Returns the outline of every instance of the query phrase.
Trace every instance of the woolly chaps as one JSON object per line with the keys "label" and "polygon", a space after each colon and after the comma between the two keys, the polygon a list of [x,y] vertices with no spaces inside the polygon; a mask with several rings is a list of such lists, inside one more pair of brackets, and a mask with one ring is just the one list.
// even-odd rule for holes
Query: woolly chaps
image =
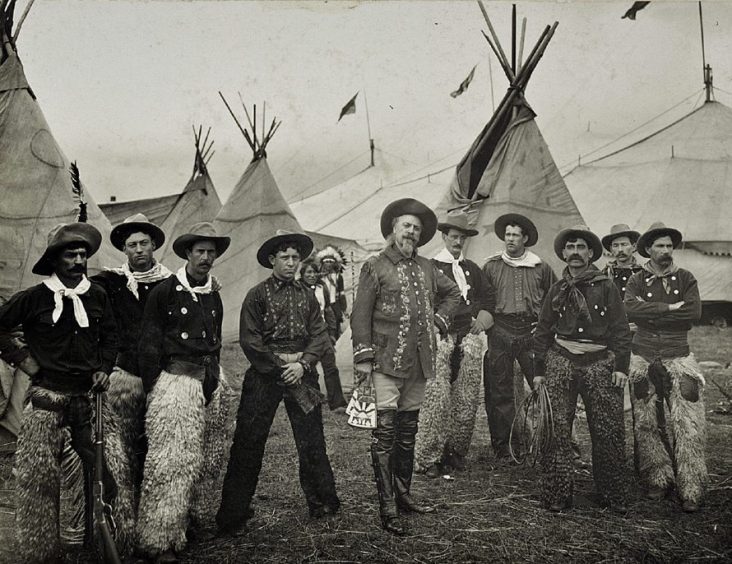
{"label": "woolly chaps", "polygon": [[457,379],[452,383],[451,402],[451,413],[448,438],[447,439],[447,450],[462,456],[467,456],[473,433],[477,408],[480,401],[484,339],[479,335],[467,334],[461,342],[462,358]]}
{"label": "woolly chaps", "polygon": [[571,442],[571,423],[574,417],[578,393],[583,397],[592,444],[592,466],[595,485],[603,503],[624,503],[627,493],[627,481],[625,463],[625,438],[622,388],[612,386],[613,355],[593,363],[581,364],[569,360],[550,348],[546,357],[546,384],[552,406],[556,445],[542,460],[541,485],[542,500],[547,507],[557,503],[563,506],[571,504],[573,492],[573,472]]}
{"label": "woolly chaps", "polygon": [[60,413],[37,409],[29,403],[25,407],[18,437],[15,459],[15,470],[17,475],[16,490],[16,522],[18,545],[18,562],[46,562],[59,557],[61,550],[59,531],[59,495],[61,471],[60,461],[63,438]]}
{"label": "woolly chaps", "polygon": [[185,547],[190,508],[195,483],[199,478],[204,455],[205,413],[202,383],[184,375],[177,375],[162,371],[149,395],[145,422],[148,444],[137,523],[138,547],[145,555],[156,556],[167,550],[181,551]]}
{"label": "woolly chaps", "polygon": [[114,519],[117,529],[116,543],[119,553],[124,556],[131,553],[135,545],[135,516],[139,493],[136,486],[141,470],[138,461],[138,450],[141,436],[144,431],[145,395],[140,378],[116,366],[110,376],[110,384],[103,409],[105,433],[105,455],[108,467],[118,487],[118,492],[114,502]]}
{"label": "woolly chaps", "polygon": [[226,468],[228,455],[233,435],[233,428],[229,421],[230,410],[232,403],[232,390],[221,367],[219,385],[213,395],[210,403],[205,409],[205,422],[203,462],[199,479],[195,483],[190,513],[191,525],[195,528],[201,528],[208,522],[214,519],[220,501],[221,485],[220,481],[222,470]]}
{"label": "woolly chaps", "polygon": [[630,368],[631,394],[634,416],[634,431],[637,448],[636,455],[640,477],[650,486],[665,489],[674,483],[674,466],[677,491],[681,499],[697,503],[701,502],[708,479],[705,457],[706,429],[703,395],[704,378],[693,354],[683,357],[661,360],[667,374],[664,384],[666,400],[662,405],[667,417],[667,422],[670,432],[668,436],[672,451],[673,461],[664,447],[657,417],[658,381],[649,377],[649,370],[653,366],[641,356],[632,354]]}
{"label": "woolly chaps", "polygon": [[450,358],[453,348],[453,340],[449,337],[444,340],[438,338],[436,356],[435,377],[426,381],[424,398],[420,412],[419,423],[419,429],[416,437],[415,454],[415,464],[417,472],[424,472],[432,465],[440,462],[442,458],[447,435],[450,412],[450,375],[451,371]]}

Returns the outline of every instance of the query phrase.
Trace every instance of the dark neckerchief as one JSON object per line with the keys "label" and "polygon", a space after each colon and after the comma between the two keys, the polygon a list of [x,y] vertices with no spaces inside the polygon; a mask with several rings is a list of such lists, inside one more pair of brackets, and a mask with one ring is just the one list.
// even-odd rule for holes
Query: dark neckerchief
{"label": "dark neckerchief", "polygon": [[562,312],[571,319],[575,321],[578,319],[583,322],[587,323],[591,321],[589,309],[584,296],[580,290],[581,287],[596,281],[607,280],[607,276],[603,275],[595,265],[591,264],[584,272],[574,277],[570,274],[568,266],[563,270],[562,277],[559,283],[559,291],[552,300],[552,310],[557,313]]}
{"label": "dark neckerchief", "polygon": [[637,261],[636,256],[632,254],[630,263],[627,265],[618,265],[617,259],[611,259],[607,261],[606,266],[608,275],[612,278],[616,277],[615,276],[615,270],[629,270],[634,271],[641,268],[641,267]]}

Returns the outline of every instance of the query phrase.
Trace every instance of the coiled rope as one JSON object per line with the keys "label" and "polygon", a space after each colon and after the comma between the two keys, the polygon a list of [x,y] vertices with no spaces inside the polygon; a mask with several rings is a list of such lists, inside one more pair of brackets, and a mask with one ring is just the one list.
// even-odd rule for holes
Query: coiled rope
{"label": "coiled rope", "polygon": [[[556,447],[556,439],[554,429],[553,413],[550,398],[545,384],[539,383],[524,400],[516,414],[512,423],[509,442],[509,451],[516,464],[523,464],[529,460],[532,467],[539,461],[543,460]],[[515,430],[518,434],[518,443],[520,450],[517,454],[513,447]]]}

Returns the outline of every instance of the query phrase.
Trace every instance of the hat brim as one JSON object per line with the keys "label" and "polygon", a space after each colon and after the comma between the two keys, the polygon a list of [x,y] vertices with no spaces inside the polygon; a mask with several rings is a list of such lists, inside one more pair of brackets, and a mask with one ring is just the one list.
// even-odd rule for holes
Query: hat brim
{"label": "hat brim", "polygon": [[528,218],[520,214],[512,213],[505,214],[497,218],[494,223],[494,231],[498,238],[505,241],[505,230],[507,225],[514,224],[521,226],[523,233],[529,237],[525,244],[525,247],[530,247],[535,245],[538,240],[538,231],[534,223]]}
{"label": "hat brim", "polygon": [[393,231],[392,223],[395,218],[405,215],[413,215],[419,218],[422,224],[422,228],[417,245],[419,248],[429,242],[434,236],[437,230],[437,217],[433,211],[421,202],[411,198],[405,198],[390,203],[383,211],[380,221],[380,225],[382,236],[386,239]]}
{"label": "hat brim", "polygon": [[594,263],[602,256],[603,252],[602,244],[598,236],[589,231],[571,228],[560,231],[554,242],[554,247],[555,253],[560,260],[565,261],[563,251],[566,241],[571,238],[580,238],[587,242],[590,247],[593,251],[593,255],[590,259],[590,263]]}
{"label": "hat brim", "polygon": [[656,239],[660,237],[667,236],[671,237],[674,249],[678,247],[682,240],[682,236],[681,232],[673,228],[665,227],[663,228],[652,229],[642,234],[638,240],[637,245],[637,250],[640,255],[646,258],[650,258],[650,255],[646,251],[646,247],[651,246]]}
{"label": "hat brim", "polygon": [[632,244],[636,244],[640,237],[640,233],[631,229],[626,231],[622,231],[604,236],[601,241],[604,248],[610,253],[611,250],[612,241],[620,237],[628,237]]}
{"label": "hat brim", "polygon": [[448,233],[450,229],[454,229],[459,231],[465,234],[466,236],[471,237],[478,235],[479,231],[475,229],[462,227],[462,226],[455,225],[448,222],[442,223],[437,223],[437,230],[443,233]]}
{"label": "hat brim", "polygon": [[123,250],[125,242],[129,235],[136,232],[142,232],[150,235],[157,249],[161,248],[165,241],[165,233],[157,226],[148,222],[130,222],[128,223],[123,223],[113,228],[110,234],[110,240],[113,246],[119,250]]}
{"label": "hat brim", "polygon": [[274,268],[270,262],[269,257],[274,254],[274,249],[281,243],[288,241],[295,241],[300,251],[301,257],[301,261],[307,259],[310,255],[314,247],[314,243],[310,237],[301,233],[288,233],[274,236],[263,243],[260,247],[257,253],[257,260],[261,266],[270,269]]}
{"label": "hat brim", "polygon": [[54,273],[54,263],[59,251],[72,245],[79,244],[83,244],[87,250],[87,259],[91,258],[100,248],[102,240],[102,235],[95,227],[89,224],[79,222],[72,225],[76,232],[67,234],[65,240],[59,242],[48,246],[42,255],[34,265],[31,272],[38,275],[48,276]]}
{"label": "hat brim", "polygon": [[214,243],[217,253],[217,257],[222,256],[226,251],[230,245],[231,239],[225,236],[208,236],[192,234],[183,234],[176,239],[173,243],[173,250],[176,255],[182,259],[187,260],[186,249],[190,248],[195,242],[202,241],[209,241]]}

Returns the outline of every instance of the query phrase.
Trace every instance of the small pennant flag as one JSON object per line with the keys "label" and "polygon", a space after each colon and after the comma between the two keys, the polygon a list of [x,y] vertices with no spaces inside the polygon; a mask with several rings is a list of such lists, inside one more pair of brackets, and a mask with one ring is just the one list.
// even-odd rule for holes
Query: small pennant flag
{"label": "small pennant flag", "polygon": [[356,111],[356,99],[358,95],[358,91],[342,108],[338,119],[338,123],[344,115],[350,114],[354,114]]}
{"label": "small pennant flag", "polygon": [[472,68],[472,69],[466,78],[463,80],[458,89],[450,93],[451,97],[455,98],[460,95],[465,91],[466,91],[469,85],[473,79],[475,70],[477,65]]}
{"label": "small pennant flag", "polygon": [[637,12],[641,10],[647,6],[651,1],[636,1],[625,13],[621,18],[622,19],[626,18],[631,20],[635,20]]}

